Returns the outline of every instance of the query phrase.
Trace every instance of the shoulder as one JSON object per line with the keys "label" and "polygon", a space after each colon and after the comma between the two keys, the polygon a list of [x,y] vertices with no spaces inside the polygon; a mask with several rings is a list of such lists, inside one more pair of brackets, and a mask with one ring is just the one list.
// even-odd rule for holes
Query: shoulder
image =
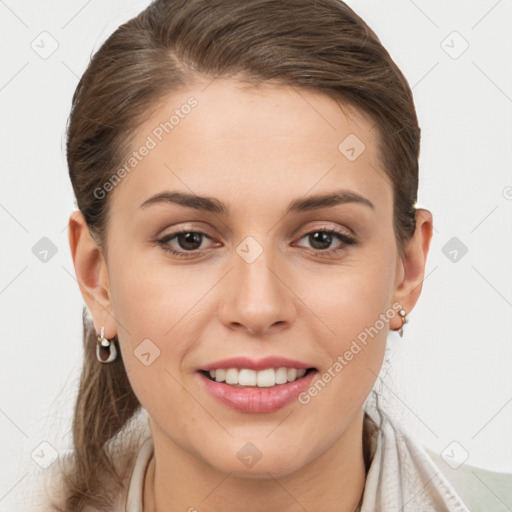
{"label": "shoulder", "polygon": [[64,499],[64,488],[62,478],[62,474],[69,466],[72,455],[72,450],[60,450],[56,459],[48,467],[41,467],[35,464],[30,464],[29,469],[25,473],[23,480],[17,488],[15,493],[16,507],[16,512],[42,512],[57,511],[63,505]]}
{"label": "shoulder", "polygon": [[[33,464],[27,465],[28,471],[16,491],[17,507],[15,512],[60,512],[66,510],[64,506],[68,491],[65,480],[65,476],[73,468],[75,456],[73,449],[59,449],[57,458],[46,469]],[[134,468],[141,455],[147,453],[141,449],[148,445],[147,441],[151,434],[149,428],[147,412],[142,408],[114,439],[108,449],[109,456],[114,466],[123,479],[124,487],[117,492],[112,494],[115,500],[115,509],[124,512]],[[109,493],[119,487],[106,476],[105,481],[105,491]],[[100,512],[89,508],[84,509],[88,512]]]}
{"label": "shoulder", "polygon": [[464,463],[457,463],[448,453],[443,456],[425,445],[424,449],[436,466],[443,474],[465,503],[470,510],[484,510],[496,512],[506,512],[512,510],[512,474],[491,471]]}
{"label": "shoulder", "polygon": [[433,512],[441,510],[453,512],[469,512],[469,508],[423,447],[414,436],[402,429],[399,421],[385,411],[379,408],[373,419],[376,423],[372,446],[372,462],[367,474],[362,512],[368,512],[376,510],[420,510],[424,512]]}

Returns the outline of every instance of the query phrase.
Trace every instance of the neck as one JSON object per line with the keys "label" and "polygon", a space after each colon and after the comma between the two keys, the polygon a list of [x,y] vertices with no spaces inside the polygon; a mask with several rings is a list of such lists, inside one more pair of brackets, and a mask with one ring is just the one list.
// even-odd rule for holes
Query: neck
{"label": "neck", "polygon": [[342,512],[356,512],[361,502],[366,478],[362,444],[363,416],[362,410],[349,427],[337,441],[318,457],[297,471],[277,478],[270,473],[261,479],[242,478],[219,472],[173,444],[172,456],[163,456],[154,437],[155,453],[148,466],[145,478],[143,494],[143,512],[169,512],[183,510],[194,512],[233,512],[237,511],[254,512],[264,509],[268,512],[302,512],[306,510],[318,510]]}

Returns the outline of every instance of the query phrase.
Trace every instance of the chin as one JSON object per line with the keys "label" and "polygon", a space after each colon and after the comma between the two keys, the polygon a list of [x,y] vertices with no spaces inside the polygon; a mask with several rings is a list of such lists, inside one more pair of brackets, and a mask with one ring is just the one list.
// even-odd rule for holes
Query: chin
{"label": "chin", "polygon": [[[302,467],[301,461],[296,458],[296,450],[288,451],[289,455],[283,453],[276,449],[272,450],[272,455],[265,457],[265,452],[258,452],[248,444],[238,451],[235,459],[231,458],[227,458],[219,462],[218,460],[213,466],[217,471],[230,474],[235,477],[243,479],[267,479],[271,477],[284,477],[297,471]],[[248,454],[253,450],[252,460]]]}

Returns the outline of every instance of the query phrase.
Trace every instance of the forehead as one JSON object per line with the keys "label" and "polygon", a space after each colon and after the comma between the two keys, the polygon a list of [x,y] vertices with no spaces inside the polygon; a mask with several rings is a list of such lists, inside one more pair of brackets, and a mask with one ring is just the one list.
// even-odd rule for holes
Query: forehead
{"label": "forehead", "polygon": [[127,155],[124,176],[112,193],[122,202],[137,206],[154,193],[172,189],[200,195],[213,195],[228,203],[250,204],[254,207],[264,207],[278,196],[287,199],[332,188],[347,188],[372,198],[373,203],[391,201],[391,185],[382,168],[377,144],[378,132],[372,119],[361,111],[318,92],[290,86],[264,85],[257,88],[231,79],[215,79],[170,94],[156,105],[150,117],[136,130],[132,146],[133,156]]}

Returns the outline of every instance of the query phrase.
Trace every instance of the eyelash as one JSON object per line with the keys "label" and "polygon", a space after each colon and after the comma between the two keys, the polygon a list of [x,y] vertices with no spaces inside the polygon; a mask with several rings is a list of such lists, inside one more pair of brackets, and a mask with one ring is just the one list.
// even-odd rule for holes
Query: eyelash
{"label": "eyelash", "polygon": [[[353,238],[345,234],[335,230],[331,230],[320,228],[306,233],[300,237],[300,240],[314,233],[326,233],[334,235],[343,244],[339,247],[334,249],[319,250],[315,249],[308,250],[315,255],[324,255],[335,256],[340,251],[344,250],[345,246],[356,245],[357,241]],[[178,251],[171,248],[168,244],[171,240],[182,234],[191,233],[199,234],[203,236],[211,239],[211,237],[205,233],[200,231],[187,230],[183,230],[165,236],[157,241],[163,250],[179,258],[191,258],[196,256],[201,250],[185,251]]]}

